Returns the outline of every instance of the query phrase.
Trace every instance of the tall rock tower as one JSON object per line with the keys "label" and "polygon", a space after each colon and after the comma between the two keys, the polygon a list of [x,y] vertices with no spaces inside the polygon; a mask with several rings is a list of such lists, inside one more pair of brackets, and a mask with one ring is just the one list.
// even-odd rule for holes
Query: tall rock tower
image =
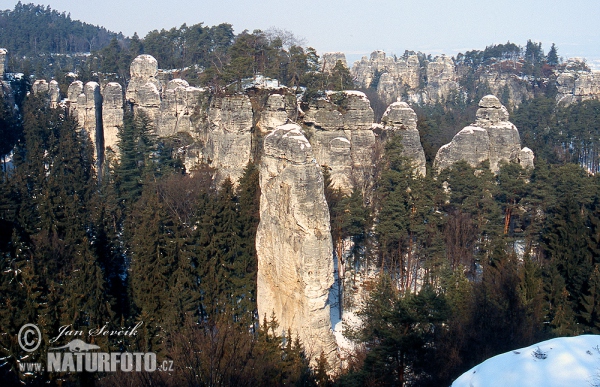
{"label": "tall rock tower", "polygon": [[291,329],[293,336],[297,334],[314,364],[321,352],[325,353],[330,364],[334,366],[339,363],[336,350],[337,345],[331,329],[330,308],[328,301],[329,289],[333,283],[332,242],[328,207],[325,201],[322,172],[314,158],[311,145],[297,124],[286,124],[277,128],[266,136],[260,171],[260,221],[257,232],[256,245],[258,258],[257,299],[258,310],[261,321],[274,313],[283,332]]}
{"label": "tall rock tower", "polygon": [[0,79],[1,81],[4,77],[5,70],[7,58],[7,50],[3,48],[0,48]]}

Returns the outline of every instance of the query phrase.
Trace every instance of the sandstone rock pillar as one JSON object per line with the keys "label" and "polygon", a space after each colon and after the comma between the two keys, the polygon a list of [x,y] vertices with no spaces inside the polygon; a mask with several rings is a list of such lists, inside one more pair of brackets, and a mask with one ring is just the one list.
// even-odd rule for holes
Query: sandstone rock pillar
{"label": "sandstone rock pillar", "polygon": [[7,54],[8,53],[6,49],[2,48],[0,48],[0,79],[1,81],[4,77],[5,69],[6,68]]}
{"label": "sandstone rock pillar", "polygon": [[118,153],[118,137],[119,127],[123,127],[123,93],[121,85],[115,82],[109,82],[104,88],[102,106],[102,115],[104,142],[104,150],[111,149],[113,152]]}
{"label": "sandstone rock pillar", "polygon": [[335,368],[339,362],[336,350],[337,345],[331,327],[328,294],[333,281],[332,243],[328,208],[324,197],[323,178],[320,166],[316,163],[310,144],[297,124],[288,124],[279,127],[266,136],[260,171],[260,221],[257,232],[256,245],[258,258],[257,299],[258,310],[261,321],[273,313],[279,322],[282,332],[291,329],[293,335],[297,333],[314,365],[322,350]]}
{"label": "sandstone rock pillar", "polygon": [[420,136],[417,127],[417,116],[413,109],[405,102],[395,102],[388,107],[382,118],[382,122],[386,131],[383,132],[386,138],[392,135],[397,135],[401,136],[403,148],[403,155],[409,158],[412,163],[415,175],[425,176],[426,172],[426,158],[420,140]]}

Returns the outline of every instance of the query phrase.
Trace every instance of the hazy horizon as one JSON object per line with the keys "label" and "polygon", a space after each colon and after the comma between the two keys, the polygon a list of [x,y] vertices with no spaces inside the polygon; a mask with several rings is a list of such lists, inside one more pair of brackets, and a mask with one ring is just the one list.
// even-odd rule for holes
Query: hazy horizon
{"label": "hazy horizon", "polygon": [[[308,0],[300,4],[285,3],[267,0],[258,5],[240,0],[220,1],[208,0],[191,4],[183,0],[133,0],[126,2],[107,0],[102,2],[59,0],[49,0],[43,3],[60,12],[70,13],[72,18],[130,36],[136,32],[142,38],[150,31],[203,23],[208,26],[231,23],[236,33],[274,27],[291,31],[319,52],[344,51],[350,64],[375,50],[382,50],[389,54],[401,55],[407,49],[434,55],[443,54],[454,56],[459,53],[509,41],[524,46],[528,39],[541,43],[546,54],[553,42],[557,45],[559,57],[586,57],[589,63],[597,67],[600,63],[600,28],[597,21],[600,17],[600,6],[593,0],[576,0],[568,2],[534,0],[526,2],[514,0],[490,3],[472,0],[458,0],[454,2],[406,0],[402,1],[380,0],[365,2],[353,0],[342,2]],[[17,1],[0,0],[0,10],[13,9]]]}

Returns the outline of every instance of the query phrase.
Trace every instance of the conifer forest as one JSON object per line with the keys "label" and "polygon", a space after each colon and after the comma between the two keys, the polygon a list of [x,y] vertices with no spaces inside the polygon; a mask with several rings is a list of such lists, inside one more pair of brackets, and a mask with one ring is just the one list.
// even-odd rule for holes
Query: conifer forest
{"label": "conifer forest", "polygon": [[[378,135],[390,101],[380,91],[386,75],[376,70],[369,85],[361,84],[343,60],[322,70],[323,56],[289,31],[275,29],[235,32],[231,24],[182,26],[129,37],[78,21],[48,7],[18,3],[13,10],[0,11],[0,45],[7,53],[0,106],[0,386],[448,386],[465,371],[495,355],[554,337],[600,333],[600,99],[592,98],[571,103],[557,103],[559,91],[556,74],[570,66],[557,55],[561,47],[534,42],[493,45],[452,57],[457,69],[456,89],[438,99],[405,99],[415,90],[430,90],[434,82],[422,73],[410,90],[407,85],[399,92],[414,111],[427,173],[417,173],[399,134]],[[351,312],[357,324],[344,319],[343,340],[349,343],[333,365],[327,353],[312,353],[309,343],[272,313],[259,314],[257,232],[261,218],[262,168],[268,134],[257,129],[262,121],[252,120],[250,159],[244,159],[238,179],[222,175],[214,159],[192,165],[181,155],[197,138],[186,134],[162,135],[154,119],[125,100],[115,148],[98,156],[99,146],[64,104],[51,105],[48,91],[33,91],[36,80],[54,80],[64,98],[72,81],[116,82],[125,90],[131,82],[130,64],[140,55],[151,55],[171,76],[203,89],[190,119],[193,124],[206,119],[215,102],[237,95],[249,95],[253,111],[261,110],[272,91],[247,86],[248,79],[273,79],[283,86],[305,116],[327,97],[344,118],[353,108],[345,91],[358,90],[366,96],[374,115],[375,141],[370,147],[368,170],[349,190],[336,185],[338,171],[330,165],[318,165],[328,212],[334,281],[329,298],[332,318]],[[475,120],[480,99],[495,93],[519,132],[521,144],[535,153],[534,167],[524,167],[519,162],[500,160],[496,171],[486,159],[475,165],[463,159],[440,171],[434,165],[439,149]],[[153,353],[172,367],[162,372],[27,372],[19,364],[41,362],[46,368],[46,353],[67,341],[50,342],[65,325],[76,331],[107,327],[135,328],[135,335],[100,335],[81,338],[108,353]],[[499,88],[480,79],[491,70],[520,77],[523,96],[519,99],[508,82]],[[39,349],[25,353],[16,333],[26,324],[34,324],[42,331]],[[407,52],[396,61],[414,59],[422,68],[436,59],[422,52]],[[287,120],[298,124],[311,144],[319,132],[305,120]]]}

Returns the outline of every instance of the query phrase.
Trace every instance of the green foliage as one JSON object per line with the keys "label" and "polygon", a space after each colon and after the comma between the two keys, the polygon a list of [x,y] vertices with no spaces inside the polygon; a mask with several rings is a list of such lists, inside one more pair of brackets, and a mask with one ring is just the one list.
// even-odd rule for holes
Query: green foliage
{"label": "green foliage", "polygon": [[25,5],[19,1],[13,10],[0,11],[0,23],[3,27],[0,31],[0,40],[12,55],[18,56],[55,53],[60,54],[70,54],[82,52],[90,52],[108,44],[113,37],[121,37],[116,34],[108,31],[104,28],[72,20],[69,14],[61,13],[48,7],[31,3]]}
{"label": "green foliage", "polygon": [[558,51],[557,48],[553,42],[551,48],[548,53],[547,58],[547,64],[555,66],[559,64],[559,59],[557,51]]}
{"label": "green foliage", "polygon": [[392,279],[386,275],[381,275],[376,285],[359,313],[365,323],[358,330],[347,332],[353,340],[365,343],[370,349],[367,354],[361,369],[342,378],[340,385],[350,385],[353,379],[363,385],[413,385],[431,380],[434,369],[428,369],[438,337],[444,332],[443,323],[448,318],[450,310],[443,295],[437,294],[431,287],[426,286],[418,294],[398,292]]}

